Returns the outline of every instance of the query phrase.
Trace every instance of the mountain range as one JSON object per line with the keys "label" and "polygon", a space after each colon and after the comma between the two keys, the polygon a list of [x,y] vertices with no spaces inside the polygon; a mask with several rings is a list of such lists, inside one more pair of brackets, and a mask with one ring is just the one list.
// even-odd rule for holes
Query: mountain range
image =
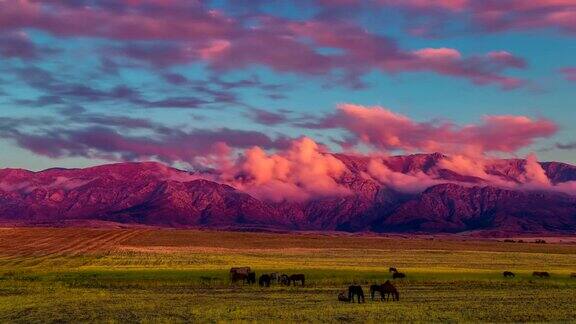
{"label": "mountain range", "polygon": [[576,183],[576,166],[558,162],[543,162],[537,164],[544,173],[549,186],[526,185],[526,175],[530,173],[529,161],[522,159],[502,159],[483,166],[484,177],[449,168],[443,163],[448,157],[439,153],[387,157],[383,161],[388,171],[395,175],[425,175],[431,184],[422,183],[419,190],[400,188],[367,175],[371,159],[367,157],[333,154],[345,167],[345,172],[334,178],[338,185],[347,188],[349,193],[344,195],[323,195],[304,200],[271,201],[217,180],[208,173],[188,172],[154,162],[117,163],[80,169],[53,168],[37,172],[20,169],[0,169],[0,221],[6,225],[43,226],[101,223],[186,228],[220,228],[246,230],[297,230],[399,233],[482,233],[495,236],[518,234],[576,234],[576,191],[556,190],[564,185]]}

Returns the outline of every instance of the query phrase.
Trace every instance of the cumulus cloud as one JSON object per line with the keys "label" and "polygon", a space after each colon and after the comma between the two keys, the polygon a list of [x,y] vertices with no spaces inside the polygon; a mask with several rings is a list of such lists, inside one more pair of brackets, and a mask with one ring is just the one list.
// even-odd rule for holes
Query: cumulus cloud
{"label": "cumulus cloud", "polygon": [[480,123],[461,126],[449,121],[435,121],[419,122],[380,106],[369,107],[351,104],[340,104],[336,112],[325,117],[318,122],[305,123],[301,126],[312,128],[340,128],[346,130],[353,140],[368,144],[376,148],[386,150],[423,151],[430,152],[437,151],[454,153],[464,151],[470,154],[480,154],[488,152],[503,152],[510,153],[532,144],[537,139],[551,136],[557,132],[557,125],[551,121],[543,118],[534,119],[524,116],[502,115],[488,115],[483,117]]}
{"label": "cumulus cloud", "polygon": [[421,171],[413,173],[404,173],[392,171],[379,159],[371,159],[368,165],[367,174],[385,186],[392,188],[398,191],[410,193],[418,193],[423,191],[429,187],[446,181],[435,179],[429,175]]}
{"label": "cumulus cloud", "polygon": [[269,154],[259,147],[247,149],[230,170],[225,170],[221,179],[258,197],[274,201],[290,200],[301,201],[320,196],[335,196],[351,194],[349,190],[337,183],[335,179],[339,178],[346,170],[346,166],[332,155],[321,152],[319,145],[309,138],[304,137],[291,143],[289,148],[274,154]]}

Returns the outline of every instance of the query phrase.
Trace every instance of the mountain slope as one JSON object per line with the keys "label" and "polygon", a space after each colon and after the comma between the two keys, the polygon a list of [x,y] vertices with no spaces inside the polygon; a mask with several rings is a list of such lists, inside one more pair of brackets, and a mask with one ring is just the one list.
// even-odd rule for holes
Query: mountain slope
{"label": "mountain slope", "polygon": [[[576,233],[576,197],[563,192],[547,190],[537,186],[495,186],[483,179],[446,168],[444,155],[437,153],[389,157],[382,161],[395,177],[422,174],[434,180],[424,191],[406,190],[369,176],[371,159],[340,154],[333,155],[344,164],[346,170],[333,181],[350,191],[348,195],[314,197],[306,201],[291,201],[273,202],[263,200],[227,185],[204,179],[205,175],[190,173],[153,162],[112,164],[82,169],[50,169],[38,172],[16,169],[0,169],[0,221],[11,224],[46,225],[78,221],[99,221],[172,227],[210,227],[300,230],[328,230],[394,232],[444,232],[491,231],[497,233]],[[498,160],[486,167],[486,174],[508,181],[512,184],[521,184],[528,169],[526,160]],[[565,184],[576,180],[576,166],[557,162],[546,162],[540,164],[552,184]]]}

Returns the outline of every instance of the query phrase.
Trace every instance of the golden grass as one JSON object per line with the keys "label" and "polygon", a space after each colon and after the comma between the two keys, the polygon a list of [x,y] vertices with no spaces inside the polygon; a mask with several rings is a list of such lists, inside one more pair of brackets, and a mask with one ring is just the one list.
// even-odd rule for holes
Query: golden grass
{"label": "golden grass", "polygon": [[[363,236],[359,235],[306,233],[292,234],[246,233],[210,231],[142,229],[17,228],[0,230],[0,321],[170,321],[266,320],[301,321],[568,321],[576,319],[576,308],[573,303],[576,292],[576,279],[569,279],[569,273],[576,272],[576,244],[507,243],[490,240],[478,241],[456,237]],[[397,282],[403,299],[397,303],[369,302],[363,305],[342,304],[336,301],[336,293],[354,282],[366,285],[387,280],[389,266],[395,266],[408,274],[407,280]],[[307,284],[304,288],[274,286],[270,289],[230,285],[227,279],[229,267],[249,265],[259,273],[272,271],[307,274]],[[552,279],[533,279],[530,274],[534,270],[551,272]],[[501,277],[502,270],[513,270],[518,276],[507,281]]]}

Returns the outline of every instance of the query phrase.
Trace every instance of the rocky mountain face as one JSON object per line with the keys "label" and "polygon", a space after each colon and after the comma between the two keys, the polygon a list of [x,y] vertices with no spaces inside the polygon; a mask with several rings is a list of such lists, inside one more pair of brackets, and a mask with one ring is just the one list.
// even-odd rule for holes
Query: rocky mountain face
{"label": "rocky mountain face", "polygon": [[[50,169],[38,172],[16,169],[0,169],[0,222],[19,225],[57,225],[96,221],[171,227],[202,227],[250,229],[370,231],[385,232],[454,233],[480,231],[502,234],[523,233],[576,233],[576,192],[537,187],[519,187],[495,185],[481,177],[463,174],[445,167],[442,162],[447,156],[437,153],[390,157],[383,160],[387,168],[396,175],[424,174],[435,181],[428,187],[416,192],[402,190],[367,175],[371,159],[340,154],[333,155],[345,165],[346,171],[335,180],[339,185],[349,189],[350,194],[331,197],[319,197],[304,201],[271,202],[256,197],[228,185],[205,179],[200,175],[178,170],[155,162],[114,164],[82,169]],[[486,174],[511,183],[522,183],[527,167],[527,160],[514,159],[498,161],[485,167]],[[539,165],[548,178],[551,186],[569,184],[576,179],[576,166],[555,162],[544,162]]]}

